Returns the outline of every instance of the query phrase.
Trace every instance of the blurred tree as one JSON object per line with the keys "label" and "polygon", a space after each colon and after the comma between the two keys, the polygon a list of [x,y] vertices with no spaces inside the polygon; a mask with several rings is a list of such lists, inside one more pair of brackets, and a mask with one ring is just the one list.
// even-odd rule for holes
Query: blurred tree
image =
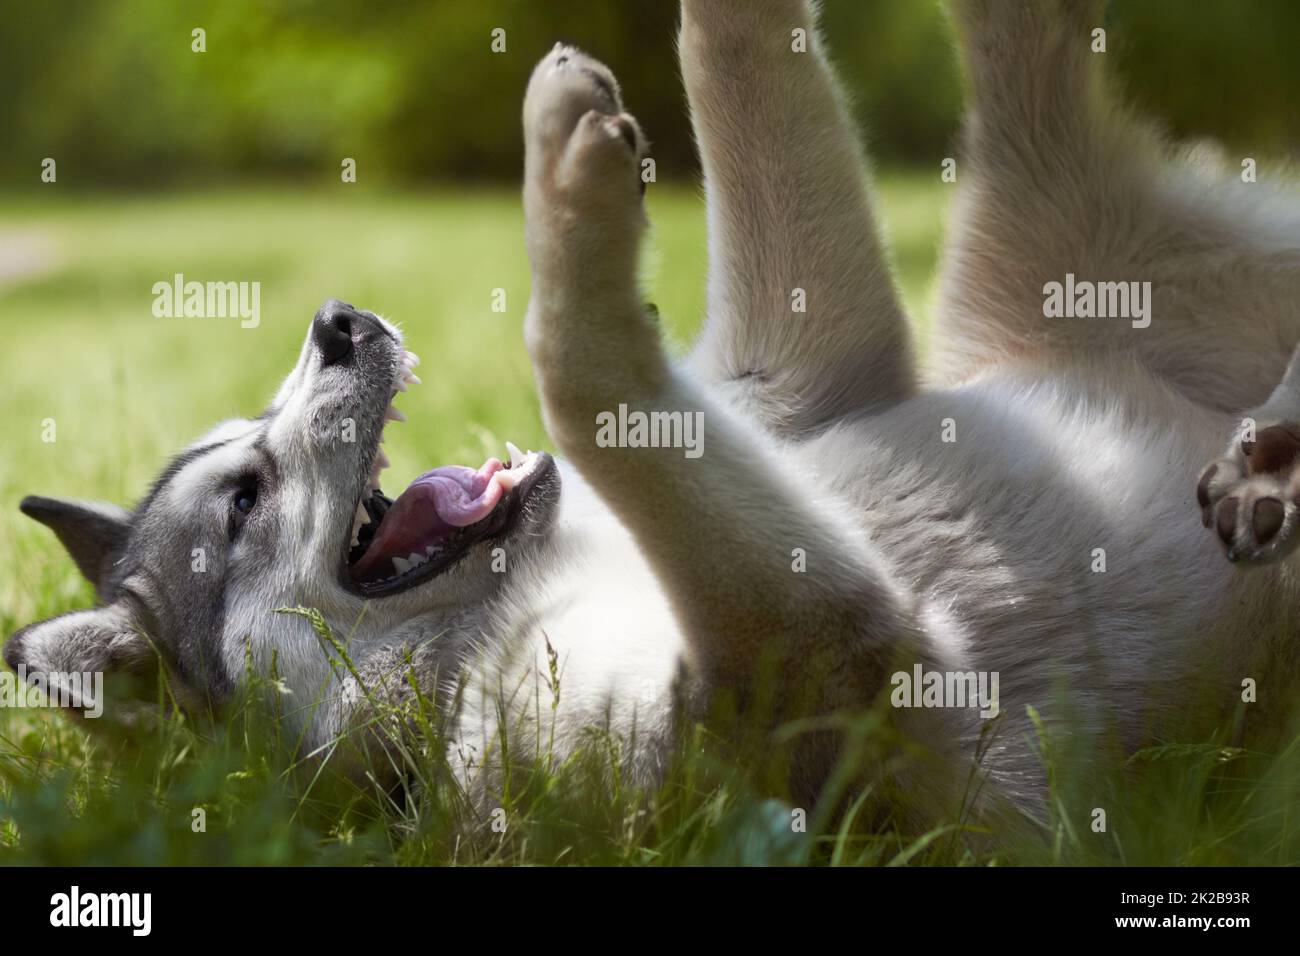
{"label": "blurred tree", "polygon": [[[380,3],[364,0],[45,0],[35,5],[6,0],[6,24],[0,36],[0,171],[11,188],[35,187],[42,157],[55,157],[63,184],[138,186],[280,176],[335,181],[343,156],[356,158],[360,182],[397,183],[424,180],[514,180],[522,164],[518,109],[531,66],[558,38],[577,43],[610,63],[622,80],[627,100],[653,138],[662,177],[690,177],[696,165],[674,51],[677,11],[673,0],[437,0]],[[1300,66],[1290,49],[1300,32],[1300,2],[1289,0],[1114,0],[1108,19],[1110,54],[1130,93],[1178,137],[1216,137],[1233,149],[1263,156],[1297,149]],[[883,164],[934,163],[952,151],[962,103],[951,36],[938,0],[826,0],[824,22],[830,48],[868,133],[873,156]],[[191,52],[191,30],[206,30],[206,53]],[[492,52],[492,30],[505,30],[506,52]]]}

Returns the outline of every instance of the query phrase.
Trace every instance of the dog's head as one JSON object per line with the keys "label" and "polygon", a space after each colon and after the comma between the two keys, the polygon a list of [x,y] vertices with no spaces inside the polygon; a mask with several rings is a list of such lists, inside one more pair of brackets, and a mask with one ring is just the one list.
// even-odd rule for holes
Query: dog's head
{"label": "dog's head", "polygon": [[559,491],[558,471],[549,455],[510,449],[511,462],[491,459],[480,468],[439,467],[420,476],[394,501],[379,491],[380,472],[388,463],[379,447],[387,421],[401,417],[391,401],[413,381],[416,358],[404,349],[399,332],[377,316],[331,299],[314,318],[297,364],[267,409],[256,419],[227,421],[174,457],[133,512],[111,506],[29,496],[21,510],[53,529],[97,592],[101,605],[24,627],[5,644],[4,657],[11,667],[31,675],[103,673],[110,688],[118,677],[157,675],[160,658],[183,707],[217,709],[248,670],[248,653],[258,669],[274,666],[292,688],[319,677],[324,656],[307,620],[275,609],[298,606],[318,609],[341,641],[372,639],[459,619],[490,602],[504,578],[496,547],[518,552],[533,547],[550,520]]}

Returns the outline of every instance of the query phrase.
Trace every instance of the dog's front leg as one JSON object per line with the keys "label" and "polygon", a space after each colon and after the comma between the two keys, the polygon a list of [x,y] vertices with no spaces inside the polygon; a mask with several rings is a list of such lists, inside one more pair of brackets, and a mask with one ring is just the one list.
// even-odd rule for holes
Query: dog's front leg
{"label": "dog's front leg", "polygon": [[[911,631],[909,607],[875,555],[845,527],[814,475],[788,475],[773,463],[772,442],[726,411],[665,358],[655,321],[639,298],[636,255],[645,224],[638,171],[644,142],[635,120],[625,113],[609,70],[574,49],[558,47],[537,66],[525,105],[527,242],[534,280],[525,331],[549,432],[563,454],[579,469],[635,536],[673,604],[696,675],[709,687],[730,689],[743,701],[752,699],[760,666],[779,668],[779,700],[770,701],[783,713],[864,703],[882,684],[884,660]],[[637,421],[649,422],[649,433],[678,435],[677,447],[648,447],[635,434]]]}

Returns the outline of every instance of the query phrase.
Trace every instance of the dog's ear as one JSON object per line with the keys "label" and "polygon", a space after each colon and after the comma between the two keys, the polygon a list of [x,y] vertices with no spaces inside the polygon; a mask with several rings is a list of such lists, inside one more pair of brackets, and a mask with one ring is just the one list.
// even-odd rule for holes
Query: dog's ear
{"label": "dog's ear", "polygon": [[116,505],[32,496],[26,496],[19,505],[22,512],[53,530],[74,560],[82,573],[94,586],[101,600],[107,600],[106,588],[114,561],[124,546],[130,530],[132,517],[130,512]]}
{"label": "dog's ear", "polygon": [[[7,641],[2,652],[5,662],[17,673],[21,668],[29,681],[41,681],[47,694],[60,694],[59,702],[71,712],[92,711],[86,716],[100,716],[105,702],[102,692],[106,681],[114,698],[138,698],[138,681],[155,672],[156,654],[149,642],[138,629],[129,610],[120,604],[67,613],[22,628]],[[113,717],[128,718],[124,712]]]}
{"label": "dog's ear", "polygon": [[149,643],[140,632],[127,609],[118,604],[105,607],[69,612],[22,628],[11,637],[4,647],[4,659],[15,671],[21,663],[30,672],[138,672],[147,667],[154,658],[154,653]]}

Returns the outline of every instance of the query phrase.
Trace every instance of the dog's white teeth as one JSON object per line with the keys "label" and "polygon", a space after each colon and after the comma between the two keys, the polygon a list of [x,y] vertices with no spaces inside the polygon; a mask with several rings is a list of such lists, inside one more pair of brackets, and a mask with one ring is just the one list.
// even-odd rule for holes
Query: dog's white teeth
{"label": "dog's white teeth", "polygon": [[506,441],[506,447],[509,454],[512,467],[522,464],[525,455],[511,441]]}
{"label": "dog's white teeth", "polygon": [[358,503],[351,532],[350,544],[354,547],[359,545],[359,532],[361,528],[368,520],[368,516],[363,505]]}
{"label": "dog's white teeth", "polygon": [[394,380],[394,388],[399,392],[407,392],[407,387],[406,383],[410,379],[403,377]]}
{"label": "dog's white teeth", "polygon": [[412,552],[408,557],[411,567],[417,567],[427,563],[428,559],[426,556],[415,552]]}
{"label": "dog's white teeth", "polygon": [[431,557],[434,553],[437,547],[433,545],[428,545],[430,546],[426,546],[425,552],[427,556]]}
{"label": "dog's white teeth", "polygon": [[422,380],[412,372],[408,370],[404,376],[404,382],[408,382],[416,385],[422,384]]}
{"label": "dog's white teeth", "polygon": [[393,557],[392,563],[397,574],[404,574],[410,571],[411,565],[409,561],[400,557]]}
{"label": "dog's white teeth", "polygon": [[390,405],[387,409],[385,416],[385,421],[407,422],[407,418],[403,413],[394,406]]}
{"label": "dog's white teeth", "polygon": [[410,368],[414,368],[420,364],[420,359],[416,354],[408,350],[403,352],[402,362]]}

